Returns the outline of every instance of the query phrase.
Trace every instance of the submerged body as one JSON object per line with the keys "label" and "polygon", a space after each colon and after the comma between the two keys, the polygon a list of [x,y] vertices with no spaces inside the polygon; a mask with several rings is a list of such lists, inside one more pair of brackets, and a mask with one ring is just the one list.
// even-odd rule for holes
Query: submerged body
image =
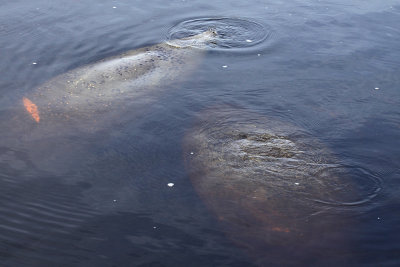
{"label": "submerged body", "polygon": [[94,120],[99,124],[102,119],[100,115],[109,112],[118,111],[124,105],[129,106],[134,103],[147,104],[152,102],[156,90],[158,94],[168,86],[188,75],[197,65],[201,56],[204,51],[203,46],[214,38],[215,32],[210,30],[194,36],[178,40],[173,40],[168,43],[163,43],[152,46],[130,51],[118,56],[106,59],[96,63],[78,68],[56,77],[41,86],[23,98],[24,105],[27,111],[36,122],[45,123],[52,120],[81,120],[87,118]]}
{"label": "submerged body", "polygon": [[243,247],[261,265],[280,265],[323,264],[324,260],[329,263],[330,245],[334,242],[343,242],[343,234],[340,229],[347,224],[345,217],[338,217],[334,208],[341,200],[353,194],[351,186],[333,173],[338,164],[336,160],[326,148],[298,127],[256,114],[232,108],[225,108],[219,109],[211,109],[200,114],[200,118],[192,129],[185,134],[184,147],[186,162],[191,180],[197,192],[218,219],[229,237],[238,245]]}
{"label": "submerged body", "polygon": [[198,66],[205,51],[205,45],[215,37],[215,32],[210,30],[178,41],[183,45],[176,44],[172,41],[138,49],[69,71],[54,78],[23,96],[8,113],[3,113],[1,118],[2,128],[8,130],[1,132],[0,147],[12,147],[13,149],[25,151],[37,167],[44,170],[69,171],[88,160],[90,148],[100,145],[104,145],[104,139],[120,126],[141,115],[145,114],[165,90],[175,88],[175,84],[189,76],[194,69]]}

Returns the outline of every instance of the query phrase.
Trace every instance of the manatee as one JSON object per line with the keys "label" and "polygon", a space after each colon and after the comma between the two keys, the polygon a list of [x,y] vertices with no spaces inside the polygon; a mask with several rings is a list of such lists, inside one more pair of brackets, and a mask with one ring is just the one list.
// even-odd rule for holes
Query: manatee
{"label": "manatee", "polygon": [[[112,133],[115,127],[119,127],[130,120],[146,113],[164,91],[170,88],[176,88],[177,83],[189,76],[200,62],[208,44],[216,38],[216,31],[211,29],[196,35],[134,50],[71,70],[52,79],[22,96],[18,102],[6,113],[1,114],[1,135],[0,146],[10,147],[26,152],[39,168],[61,171],[62,168],[67,171],[83,161],[88,161],[88,149],[96,144],[103,145],[108,134]],[[95,136],[100,133],[104,136]]]}
{"label": "manatee", "polygon": [[[22,100],[26,110],[35,122],[44,124],[48,121],[71,120],[81,121],[83,119],[91,119],[80,126],[87,128],[96,124],[101,124],[101,120],[106,118],[107,113],[118,112],[122,105],[130,106],[134,103],[147,104],[151,103],[156,92],[158,94],[169,85],[186,76],[197,66],[205,49],[206,44],[214,39],[216,35],[216,31],[211,29],[202,33],[192,36],[130,51],[86,66],[80,67],[58,76],[45,83],[29,94],[24,96]],[[136,112],[131,109],[131,113]]]}
{"label": "manatee", "polygon": [[344,179],[334,171],[340,166],[335,156],[320,142],[314,138],[305,130],[298,126],[237,108],[225,106],[218,108],[211,108],[200,113],[193,126],[186,132],[183,143],[184,156],[188,174],[197,193],[216,217],[229,238],[237,245],[244,248],[257,264],[270,266],[312,264],[322,265],[334,259],[344,263],[348,245],[343,231],[351,222],[340,209],[345,207],[342,199],[350,199],[357,193],[348,179]]}

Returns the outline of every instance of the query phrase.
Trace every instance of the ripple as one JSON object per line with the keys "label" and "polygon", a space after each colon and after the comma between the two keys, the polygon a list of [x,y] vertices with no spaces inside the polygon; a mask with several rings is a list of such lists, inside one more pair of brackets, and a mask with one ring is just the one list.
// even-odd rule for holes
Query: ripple
{"label": "ripple", "polygon": [[272,33],[271,29],[255,21],[243,18],[235,18],[222,17],[218,18],[202,18],[187,20],[176,25],[169,30],[167,38],[169,41],[199,34],[210,29],[217,31],[217,38],[205,46],[208,48],[214,50],[237,49],[241,49],[251,47],[261,43],[270,37]]}
{"label": "ripple", "polygon": [[323,180],[329,179],[333,175],[339,177],[340,184],[335,183],[330,185],[335,193],[335,199],[311,199],[318,203],[336,207],[353,206],[358,206],[369,202],[377,196],[382,189],[382,180],[379,176],[364,168],[351,166],[336,166],[334,167],[327,167],[317,173],[316,175]]}
{"label": "ripple", "polygon": [[[3,251],[7,251],[6,255],[0,253],[0,262],[11,261],[16,258],[21,261],[20,267],[34,259],[41,262],[49,260],[48,255],[65,256],[75,255],[78,251],[72,246],[81,236],[78,230],[100,213],[81,201],[83,192],[80,185],[68,185],[59,181],[61,177],[46,176],[29,179],[17,177],[21,174],[13,172],[9,173],[5,170],[5,174],[0,173],[0,241]],[[15,266],[15,263],[9,265],[5,262],[4,266]],[[43,264],[53,266],[55,262]],[[10,177],[14,177],[16,181],[10,181]]]}

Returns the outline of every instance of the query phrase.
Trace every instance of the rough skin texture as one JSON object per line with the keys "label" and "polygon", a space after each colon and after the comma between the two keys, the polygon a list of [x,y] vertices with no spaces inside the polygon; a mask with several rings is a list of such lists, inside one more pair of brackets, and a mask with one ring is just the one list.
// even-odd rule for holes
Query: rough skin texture
{"label": "rough skin texture", "polygon": [[[329,239],[324,240],[322,236],[340,226],[339,222],[327,220],[326,217],[337,215],[331,208],[343,195],[338,196],[337,191],[344,186],[349,186],[333,173],[336,166],[335,159],[327,149],[302,129],[293,125],[245,111],[229,107],[209,109],[201,113],[194,126],[186,133],[184,143],[184,154],[189,175],[196,190],[209,208],[217,217],[229,237],[238,245],[243,246],[259,264],[295,264],[312,262],[312,258],[324,255],[330,251],[323,249],[324,242],[334,242]],[[333,205],[323,205],[324,201]]]}
{"label": "rough skin texture", "polygon": [[[197,47],[186,46],[184,47],[172,46],[166,43],[162,43],[129,51],[122,54],[71,70],[52,79],[22,96],[1,122],[3,128],[7,127],[0,139],[0,147],[4,146],[24,150],[33,161],[38,168],[59,173],[66,172],[76,168],[90,157],[89,148],[106,140],[108,134],[112,134],[114,129],[120,129],[122,125],[131,123],[134,119],[144,115],[160,97],[169,90],[178,89],[181,81],[188,78],[202,60],[205,50]],[[194,37],[197,44],[208,41],[211,37],[207,35],[199,35]],[[185,40],[190,43],[190,37]]]}

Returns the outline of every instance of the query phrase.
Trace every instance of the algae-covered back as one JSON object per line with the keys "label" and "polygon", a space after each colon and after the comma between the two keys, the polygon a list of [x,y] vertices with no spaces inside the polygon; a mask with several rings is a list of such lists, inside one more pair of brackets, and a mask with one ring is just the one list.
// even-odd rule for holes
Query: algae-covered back
{"label": "algae-covered back", "polygon": [[[181,82],[188,79],[201,62],[205,50],[191,47],[174,47],[164,42],[159,44],[136,49],[70,70],[53,78],[41,85],[25,93],[17,104],[14,119],[16,123],[10,121],[13,136],[28,132],[31,139],[37,139],[46,136],[52,136],[69,131],[74,134],[78,131],[91,133],[109,128],[116,122],[122,124],[127,120],[134,118],[142,114],[166,92],[174,88],[178,89]],[[196,41],[200,42],[200,38],[196,36]],[[205,37],[204,42],[209,41]]]}
{"label": "algae-covered back", "polygon": [[[335,174],[335,169],[339,164],[330,151],[303,129],[294,125],[246,111],[228,107],[210,109],[201,113],[195,125],[185,134],[184,147],[185,159],[189,174],[196,191],[220,221],[231,239],[259,258],[265,257],[263,251],[279,250],[279,255],[298,249],[302,251],[307,247],[318,252],[317,245],[320,241],[317,235],[331,231],[344,223],[344,219],[335,218],[334,222],[325,218],[335,214],[331,208],[354,192],[349,181]],[[272,256],[266,262],[273,262]],[[348,186],[346,190],[341,189]]]}
{"label": "algae-covered back", "polygon": [[[16,102],[9,115],[2,122],[9,130],[2,135],[0,145],[10,145],[24,149],[34,160],[37,166],[44,169],[58,172],[62,169],[68,170],[74,169],[89,157],[87,152],[89,148],[103,142],[97,134],[103,135],[105,139],[123,126],[148,113],[151,109],[166,93],[180,88],[182,81],[189,79],[202,60],[205,50],[191,47],[174,47],[164,42],[159,44],[131,50],[121,54],[70,70],[55,77],[21,96]],[[76,147],[71,143],[79,143]]]}
{"label": "algae-covered back", "polygon": [[[128,51],[122,54],[71,70],[52,79],[36,89],[25,97],[36,105],[44,118],[63,115],[65,117],[75,116],[92,118],[102,112],[118,109],[123,105],[129,106],[133,103],[146,104],[152,103],[157,96],[170,85],[181,81],[188,77],[200,63],[206,48],[205,44],[212,41],[216,34],[211,30],[192,36]],[[185,42],[185,46],[170,45],[172,41],[179,42]]]}
{"label": "algae-covered back", "polygon": [[156,45],[126,52],[126,53],[69,71],[54,78],[29,93],[25,97],[37,105],[42,121],[61,118],[96,119],[102,113],[108,114],[125,106],[148,104],[153,103],[156,98],[172,84],[181,81],[189,75],[199,63],[202,51],[198,49],[173,47],[163,43]]}

